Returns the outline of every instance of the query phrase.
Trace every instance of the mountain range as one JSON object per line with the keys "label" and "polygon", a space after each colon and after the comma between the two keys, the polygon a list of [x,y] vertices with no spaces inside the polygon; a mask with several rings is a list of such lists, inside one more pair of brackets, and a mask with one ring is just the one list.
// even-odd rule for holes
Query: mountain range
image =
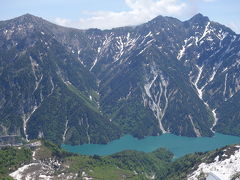
{"label": "mountain range", "polygon": [[109,30],[90,29],[84,30],[62,27],[30,14],[26,14],[17,18],[0,22],[0,136],[16,135],[28,139],[44,138],[59,144],[106,143],[125,134],[130,134],[139,138],[151,135],[156,136],[165,133],[172,133],[177,135],[194,137],[205,136],[211,136],[216,132],[240,136],[240,72],[240,36],[227,27],[216,22],[210,21],[208,17],[198,14],[188,20],[183,22],[175,18],[159,16],[146,23],[136,26],[116,28]]}

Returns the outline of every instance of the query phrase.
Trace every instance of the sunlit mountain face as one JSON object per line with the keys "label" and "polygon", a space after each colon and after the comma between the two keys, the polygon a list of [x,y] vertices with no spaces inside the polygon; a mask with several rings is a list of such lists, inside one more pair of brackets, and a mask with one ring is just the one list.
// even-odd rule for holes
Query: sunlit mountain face
{"label": "sunlit mountain face", "polygon": [[106,143],[125,134],[130,134],[139,138],[151,135],[155,136],[164,133],[195,137],[200,136],[211,136],[216,132],[234,135],[240,135],[240,92],[240,36],[221,24],[211,21],[205,16],[198,14],[189,20],[184,22],[174,18],[159,16],[152,20],[139,26],[118,28],[103,31],[98,29],[80,30],[58,26],[40,18],[28,14],[11,20],[0,22],[0,135],[19,135],[28,140],[43,137],[58,144]]}

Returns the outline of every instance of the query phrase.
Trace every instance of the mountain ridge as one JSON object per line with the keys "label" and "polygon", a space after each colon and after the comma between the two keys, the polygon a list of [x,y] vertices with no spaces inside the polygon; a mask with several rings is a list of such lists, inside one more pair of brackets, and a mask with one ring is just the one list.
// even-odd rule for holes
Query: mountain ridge
{"label": "mountain ridge", "polygon": [[[4,120],[1,124],[2,129],[0,135],[12,129],[20,135],[29,134],[31,139],[41,136],[58,143],[64,142],[73,144],[92,143],[105,143],[124,134],[131,134],[140,138],[150,135],[158,135],[169,132],[179,135],[192,136],[212,136],[215,131],[229,134],[240,135],[238,130],[232,132],[223,128],[228,121],[225,117],[235,119],[229,126],[234,128],[239,120],[239,112],[230,114],[222,108],[222,104],[228,104],[229,107],[238,105],[237,101],[231,101],[234,96],[237,100],[240,85],[239,68],[240,36],[224,26],[211,21],[200,13],[188,20],[183,22],[175,18],[159,16],[148,22],[138,26],[117,28],[109,30],[101,30],[97,29],[81,30],[59,26],[37,17],[28,14],[11,20],[0,22],[0,44],[2,68],[10,67],[8,71],[0,70],[1,80],[7,85],[1,91],[1,96],[4,100],[1,107],[4,112],[0,116]],[[6,92],[14,91],[19,96],[26,94],[17,102],[12,98],[7,99]],[[16,108],[19,116],[11,118],[14,103],[20,104]],[[24,88],[24,76],[29,77],[29,93]],[[22,74],[13,74],[13,70],[21,73],[24,66],[31,68]],[[9,119],[17,123],[16,127],[12,125],[9,128]],[[21,64],[9,63],[8,59],[13,59]],[[109,131],[103,134],[104,127],[109,127]],[[100,139],[95,133],[102,129],[98,134]],[[25,119],[22,126],[21,119]],[[58,117],[60,113],[64,118]],[[52,132],[56,133],[54,139]],[[65,110],[58,111],[64,107]],[[54,87],[54,91],[50,90]]]}

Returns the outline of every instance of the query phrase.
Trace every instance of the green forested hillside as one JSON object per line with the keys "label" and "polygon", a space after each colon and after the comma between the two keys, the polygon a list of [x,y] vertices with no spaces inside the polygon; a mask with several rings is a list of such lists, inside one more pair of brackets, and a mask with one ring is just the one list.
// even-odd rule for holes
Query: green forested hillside
{"label": "green forested hillside", "polygon": [[[72,179],[92,178],[98,180],[134,179],[137,180],[141,179],[145,180],[149,179],[164,180],[184,180],[194,171],[198,168],[199,164],[204,163],[208,164],[215,161],[218,156],[220,161],[229,158],[238,150],[237,146],[230,146],[204,153],[198,153],[190,154],[178,159],[173,159],[173,153],[161,148],[149,153],[147,153],[129,150],[106,156],[101,156],[95,155],[91,156],[79,155],[67,152],[61,149],[56,145],[48,141],[42,141],[42,145],[36,147],[31,150],[25,144],[25,147],[18,148],[10,147],[4,148],[0,150],[0,179],[9,178],[8,174],[16,170],[20,167],[27,164],[35,163],[39,169],[45,166],[45,171],[39,171],[30,167],[23,171],[26,173],[18,172],[24,176],[35,177],[34,172],[36,176],[47,174],[54,179],[58,177],[72,177]],[[206,173],[201,176],[205,177]]]}
{"label": "green forested hillside", "polygon": [[30,162],[32,158],[32,154],[30,149],[26,148],[21,148],[21,149],[10,147],[7,147],[0,149],[0,178],[1,180],[6,179],[13,179],[9,177],[8,178],[8,174],[13,171],[17,170],[22,165]]}

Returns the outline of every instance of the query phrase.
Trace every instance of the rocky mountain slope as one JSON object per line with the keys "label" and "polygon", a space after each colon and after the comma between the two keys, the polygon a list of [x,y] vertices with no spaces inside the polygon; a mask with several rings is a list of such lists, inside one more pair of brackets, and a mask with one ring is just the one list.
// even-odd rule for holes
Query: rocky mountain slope
{"label": "rocky mountain slope", "polygon": [[[111,139],[119,137],[119,130],[105,118],[99,110],[96,100],[99,97],[96,91],[97,87],[95,78],[74,56],[49,33],[41,31],[39,28],[45,21],[29,15],[8,21],[0,23],[1,31],[1,45],[0,49],[1,53],[0,60],[1,64],[0,81],[2,86],[0,91],[1,101],[1,134],[5,135],[10,134],[23,135],[26,139],[45,138],[58,143],[69,142],[76,144],[87,142],[91,143],[102,142],[107,142]],[[51,24],[47,22],[46,27]],[[93,97],[91,101],[89,97]]]}
{"label": "rocky mountain slope", "polygon": [[160,16],[144,24],[133,27],[126,27],[103,31],[98,29],[80,30],[58,26],[37,17],[28,14],[8,21],[0,21],[0,79],[1,83],[0,92],[1,99],[0,106],[0,135],[18,134],[28,139],[43,137],[57,143],[79,144],[86,143],[105,143],[124,134],[131,134],[140,138],[149,135],[159,135],[163,133],[171,133],[188,136],[211,136],[215,131],[228,134],[240,135],[239,126],[240,116],[239,112],[240,66],[240,36],[227,27],[212,21],[200,14],[196,15],[188,21],[182,22],[174,18]]}

